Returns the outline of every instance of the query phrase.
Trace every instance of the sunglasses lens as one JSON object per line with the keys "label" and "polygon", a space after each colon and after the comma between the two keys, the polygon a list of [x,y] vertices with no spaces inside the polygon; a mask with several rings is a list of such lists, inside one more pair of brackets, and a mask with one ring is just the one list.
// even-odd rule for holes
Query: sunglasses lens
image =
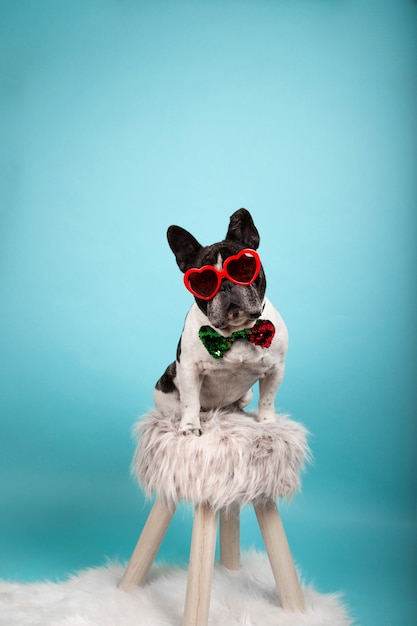
{"label": "sunglasses lens", "polygon": [[257,272],[257,262],[254,256],[247,254],[245,254],[237,259],[231,260],[227,265],[227,272],[232,279],[239,283],[250,284],[255,279]]}
{"label": "sunglasses lens", "polygon": [[215,271],[210,269],[206,269],[200,272],[191,272],[188,278],[189,284],[195,294],[204,298],[208,298],[216,292],[218,284],[218,277]]}

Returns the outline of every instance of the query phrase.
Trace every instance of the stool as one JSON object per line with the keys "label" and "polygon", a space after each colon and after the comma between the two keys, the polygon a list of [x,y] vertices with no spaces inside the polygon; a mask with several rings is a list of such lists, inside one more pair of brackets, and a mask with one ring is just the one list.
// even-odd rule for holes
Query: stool
{"label": "stool", "polygon": [[271,421],[258,423],[255,414],[220,410],[201,414],[202,437],[185,437],[178,434],[178,416],[169,416],[155,410],[147,414],[139,423],[137,429],[139,441],[132,464],[132,470],[148,495],[156,494],[155,502],[119,585],[124,590],[144,583],[179,501],[191,502],[195,506],[184,611],[183,626],[206,626],[208,622],[211,587],[215,554],[217,523],[220,516],[220,563],[229,570],[238,570],[240,566],[240,506],[249,504],[253,505],[269,559],[282,606],[287,611],[304,611],[304,602],[298,578],[276,503],[279,498],[290,499],[300,486],[300,472],[310,457],[307,441],[307,432],[303,426],[282,415]]}

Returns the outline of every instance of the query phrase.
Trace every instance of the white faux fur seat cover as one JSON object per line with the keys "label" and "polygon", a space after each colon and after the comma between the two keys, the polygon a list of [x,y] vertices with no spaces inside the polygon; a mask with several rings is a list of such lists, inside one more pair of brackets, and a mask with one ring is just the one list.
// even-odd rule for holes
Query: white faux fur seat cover
{"label": "white faux fur seat cover", "polygon": [[132,465],[132,471],[148,494],[155,493],[160,498],[175,506],[180,499],[196,504],[209,503],[214,510],[229,506],[234,502],[245,504],[252,502],[257,503],[272,499],[289,498],[300,488],[300,472],[310,455],[307,443],[307,431],[303,426],[284,415],[277,415],[274,421],[256,422],[256,413],[220,410],[201,414],[202,436],[185,436],[178,434],[179,416],[169,416],[154,410],[145,415],[137,424],[136,429],[139,441]]}

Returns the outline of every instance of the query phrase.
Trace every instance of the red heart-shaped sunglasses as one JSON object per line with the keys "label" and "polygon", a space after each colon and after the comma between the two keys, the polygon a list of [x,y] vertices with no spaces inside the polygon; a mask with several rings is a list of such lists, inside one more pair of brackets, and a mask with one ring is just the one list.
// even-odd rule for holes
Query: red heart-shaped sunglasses
{"label": "red heart-shaped sunglasses", "polygon": [[206,265],[200,268],[192,268],[186,271],[184,275],[184,282],[186,287],[192,294],[201,299],[206,300],[211,300],[219,290],[223,277],[235,284],[246,286],[252,284],[256,279],[259,273],[261,264],[259,255],[255,250],[249,249],[244,249],[236,255],[228,257],[224,262],[221,271],[211,265]]}

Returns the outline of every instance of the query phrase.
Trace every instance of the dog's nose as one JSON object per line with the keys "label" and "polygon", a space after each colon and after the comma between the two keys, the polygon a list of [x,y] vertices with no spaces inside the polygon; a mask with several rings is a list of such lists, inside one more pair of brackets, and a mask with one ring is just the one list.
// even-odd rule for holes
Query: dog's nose
{"label": "dog's nose", "polygon": [[238,309],[232,309],[234,310],[229,310],[228,315],[229,319],[233,319],[235,320],[240,317],[241,311]]}

